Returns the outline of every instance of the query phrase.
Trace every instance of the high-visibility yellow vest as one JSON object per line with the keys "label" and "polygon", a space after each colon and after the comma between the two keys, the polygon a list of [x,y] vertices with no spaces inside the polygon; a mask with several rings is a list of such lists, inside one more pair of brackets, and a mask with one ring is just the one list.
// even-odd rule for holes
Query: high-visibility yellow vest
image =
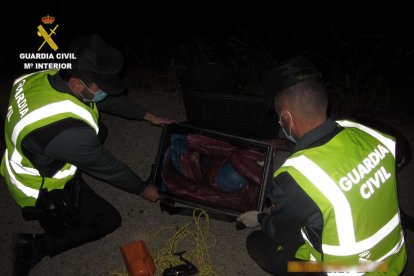
{"label": "high-visibility yellow vest", "polygon": [[298,184],[311,198],[318,206],[323,216],[322,253],[315,249],[308,237],[305,226],[301,229],[306,244],[298,250],[296,256],[301,259],[321,262],[329,264],[345,265],[350,268],[369,262],[375,266],[385,262],[388,267],[388,275],[399,275],[404,268],[407,259],[403,233],[400,221],[395,172],[395,142],[393,138],[365,126],[349,121],[337,121],[344,129],[327,143],[317,147],[306,149],[296,152],[275,172],[275,176],[285,172],[289,173]]}
{"label": "high-visibility yellow vest", "polygon": [[4,177],[8,188],[14,200],[22,207],[35,205],[41,185],[49,190],[58,189],[62,189],[67,182],[72,179],[77,170],[76,166],[66,163],[53,177],[42,177],[39,172],[25,155],[22,149],[22,142],[25,137],[34,131],[38,129],[58,121],[68,118],[73,118],[83,121],[89,125],[98,133],[98,111],[94,103],[90,106],[86,105],[81,102],[71,94],[58,92],[49,84],[48,75],[53,75],[58,72],[49,70],[34,73],[22,76],[15,80],[12,89],[10,98],[8,112],[5,121],[5,135],[6,149],[2,160],[1,169],[1,173]]}

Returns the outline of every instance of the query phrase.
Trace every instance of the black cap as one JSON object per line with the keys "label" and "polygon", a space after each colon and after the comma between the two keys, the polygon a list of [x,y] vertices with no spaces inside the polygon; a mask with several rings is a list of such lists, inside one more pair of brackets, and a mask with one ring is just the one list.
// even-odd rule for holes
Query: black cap
{"label": "black cap", "polygon": [[119,78],[119,74],[123,66],[123,58],[122,54],[103,40],[102,37],[97,34],[91,34],[93,35],[82,36],[74,39],[70,46],[71,51],[73,51],[77,59],[77,65],[81,74],[91,79],[101,89],[109,95],[116,95],[121,93],[125,88],[124,82]]}
{"label": "black cap", "polygon": [[265,74],[264,81],[264,90],[267,103],[266,111],[269,115],[275,113],[274,104],[274,96],[281,91],[291,86],[300,81],[312,78],[320,78],[321,74],[314,65],[307,57],[303,56],[298,56],[287,61],[279,65],[275,68]]}

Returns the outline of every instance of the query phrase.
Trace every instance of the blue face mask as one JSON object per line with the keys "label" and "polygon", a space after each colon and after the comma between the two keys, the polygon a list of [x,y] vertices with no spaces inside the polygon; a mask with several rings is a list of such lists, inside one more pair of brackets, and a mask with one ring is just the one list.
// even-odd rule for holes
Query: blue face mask
{"label": "blue face mask", "polygon": [[[290,134],[287,133],[283,126],[281,121],[281,117],[282,113],[281,112],[279,119],[279,121],[278,122],[281,127],[283,132],[287,139],[294,143],[296,143],[296,141],[292,134],[291,130],[291,126],[290,124],[290,128],[289,130]],[[290,114],[289,112],[289,114],[291,118],[292,121],[292,118]]]}
{"label": "blue face mask", "polygon": [[98,91],[94,93],[94,97],[91,99],[83,99],[84,102],[99,102],[106,98],[107,97],[107,93],[103,92],[105,91],[99,90]]}
{"label": "blue face mask", "polygon": [[89,91],[93,94],[94,94],[94,97],[91,99],[84,98],[82,94],[80,94],[82,98],[83,102],[89,103],[92,102],[99,102],[106,98],[107,94],[102,90],[98,90],[97,92],[93,92],[86,84],[82,82]]}

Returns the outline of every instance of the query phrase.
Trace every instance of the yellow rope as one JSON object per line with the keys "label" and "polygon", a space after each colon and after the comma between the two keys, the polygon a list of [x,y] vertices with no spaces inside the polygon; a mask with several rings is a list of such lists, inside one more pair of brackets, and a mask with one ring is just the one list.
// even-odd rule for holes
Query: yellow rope
{"label": "yellow rope", "polygon": [[[209,250],[217,243],[216,239],[209,231],[209,217],[205,210],[201,209],[194,209],[193,214],[193,221],[184,225],[180,228],[170,227],[165,227],[155,232],[151,238],[150,243],[159,236],[163,232],[176,230],[175,234],[170,238],[168,240],[162,248],[153,256],[156,267],[156,275],[162,275],[163,271],[168,268],[184,263],[174,253],[182,251],[187,251],[183,255],[184,258],[192,262],[198,268],[200,276],[223,275],[225,274],[216,272],[216,268],[212,265]],[[190,239],[195,245],[195,249],[188,250],[188,248],[182,249],[179,248],[180,242],[185,238]]]}

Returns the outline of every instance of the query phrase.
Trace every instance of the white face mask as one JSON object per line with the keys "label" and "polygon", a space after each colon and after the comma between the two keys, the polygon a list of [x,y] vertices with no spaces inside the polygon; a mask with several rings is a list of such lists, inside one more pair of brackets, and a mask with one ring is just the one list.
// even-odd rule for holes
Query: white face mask
{"label": "white face mask", "polygon": [[293,121],[291,114],[288,112],[289,115],[291,119],[291,122],[289,130],[289,134],[287,133],[282,124],[281,120],[281,116],[283,112],[282,111],[279,117],[279,121],[278,122],[281,127],[283,132],[287,139],[294,143],[296,143],[296,141],[292,134],[291,129]]}

